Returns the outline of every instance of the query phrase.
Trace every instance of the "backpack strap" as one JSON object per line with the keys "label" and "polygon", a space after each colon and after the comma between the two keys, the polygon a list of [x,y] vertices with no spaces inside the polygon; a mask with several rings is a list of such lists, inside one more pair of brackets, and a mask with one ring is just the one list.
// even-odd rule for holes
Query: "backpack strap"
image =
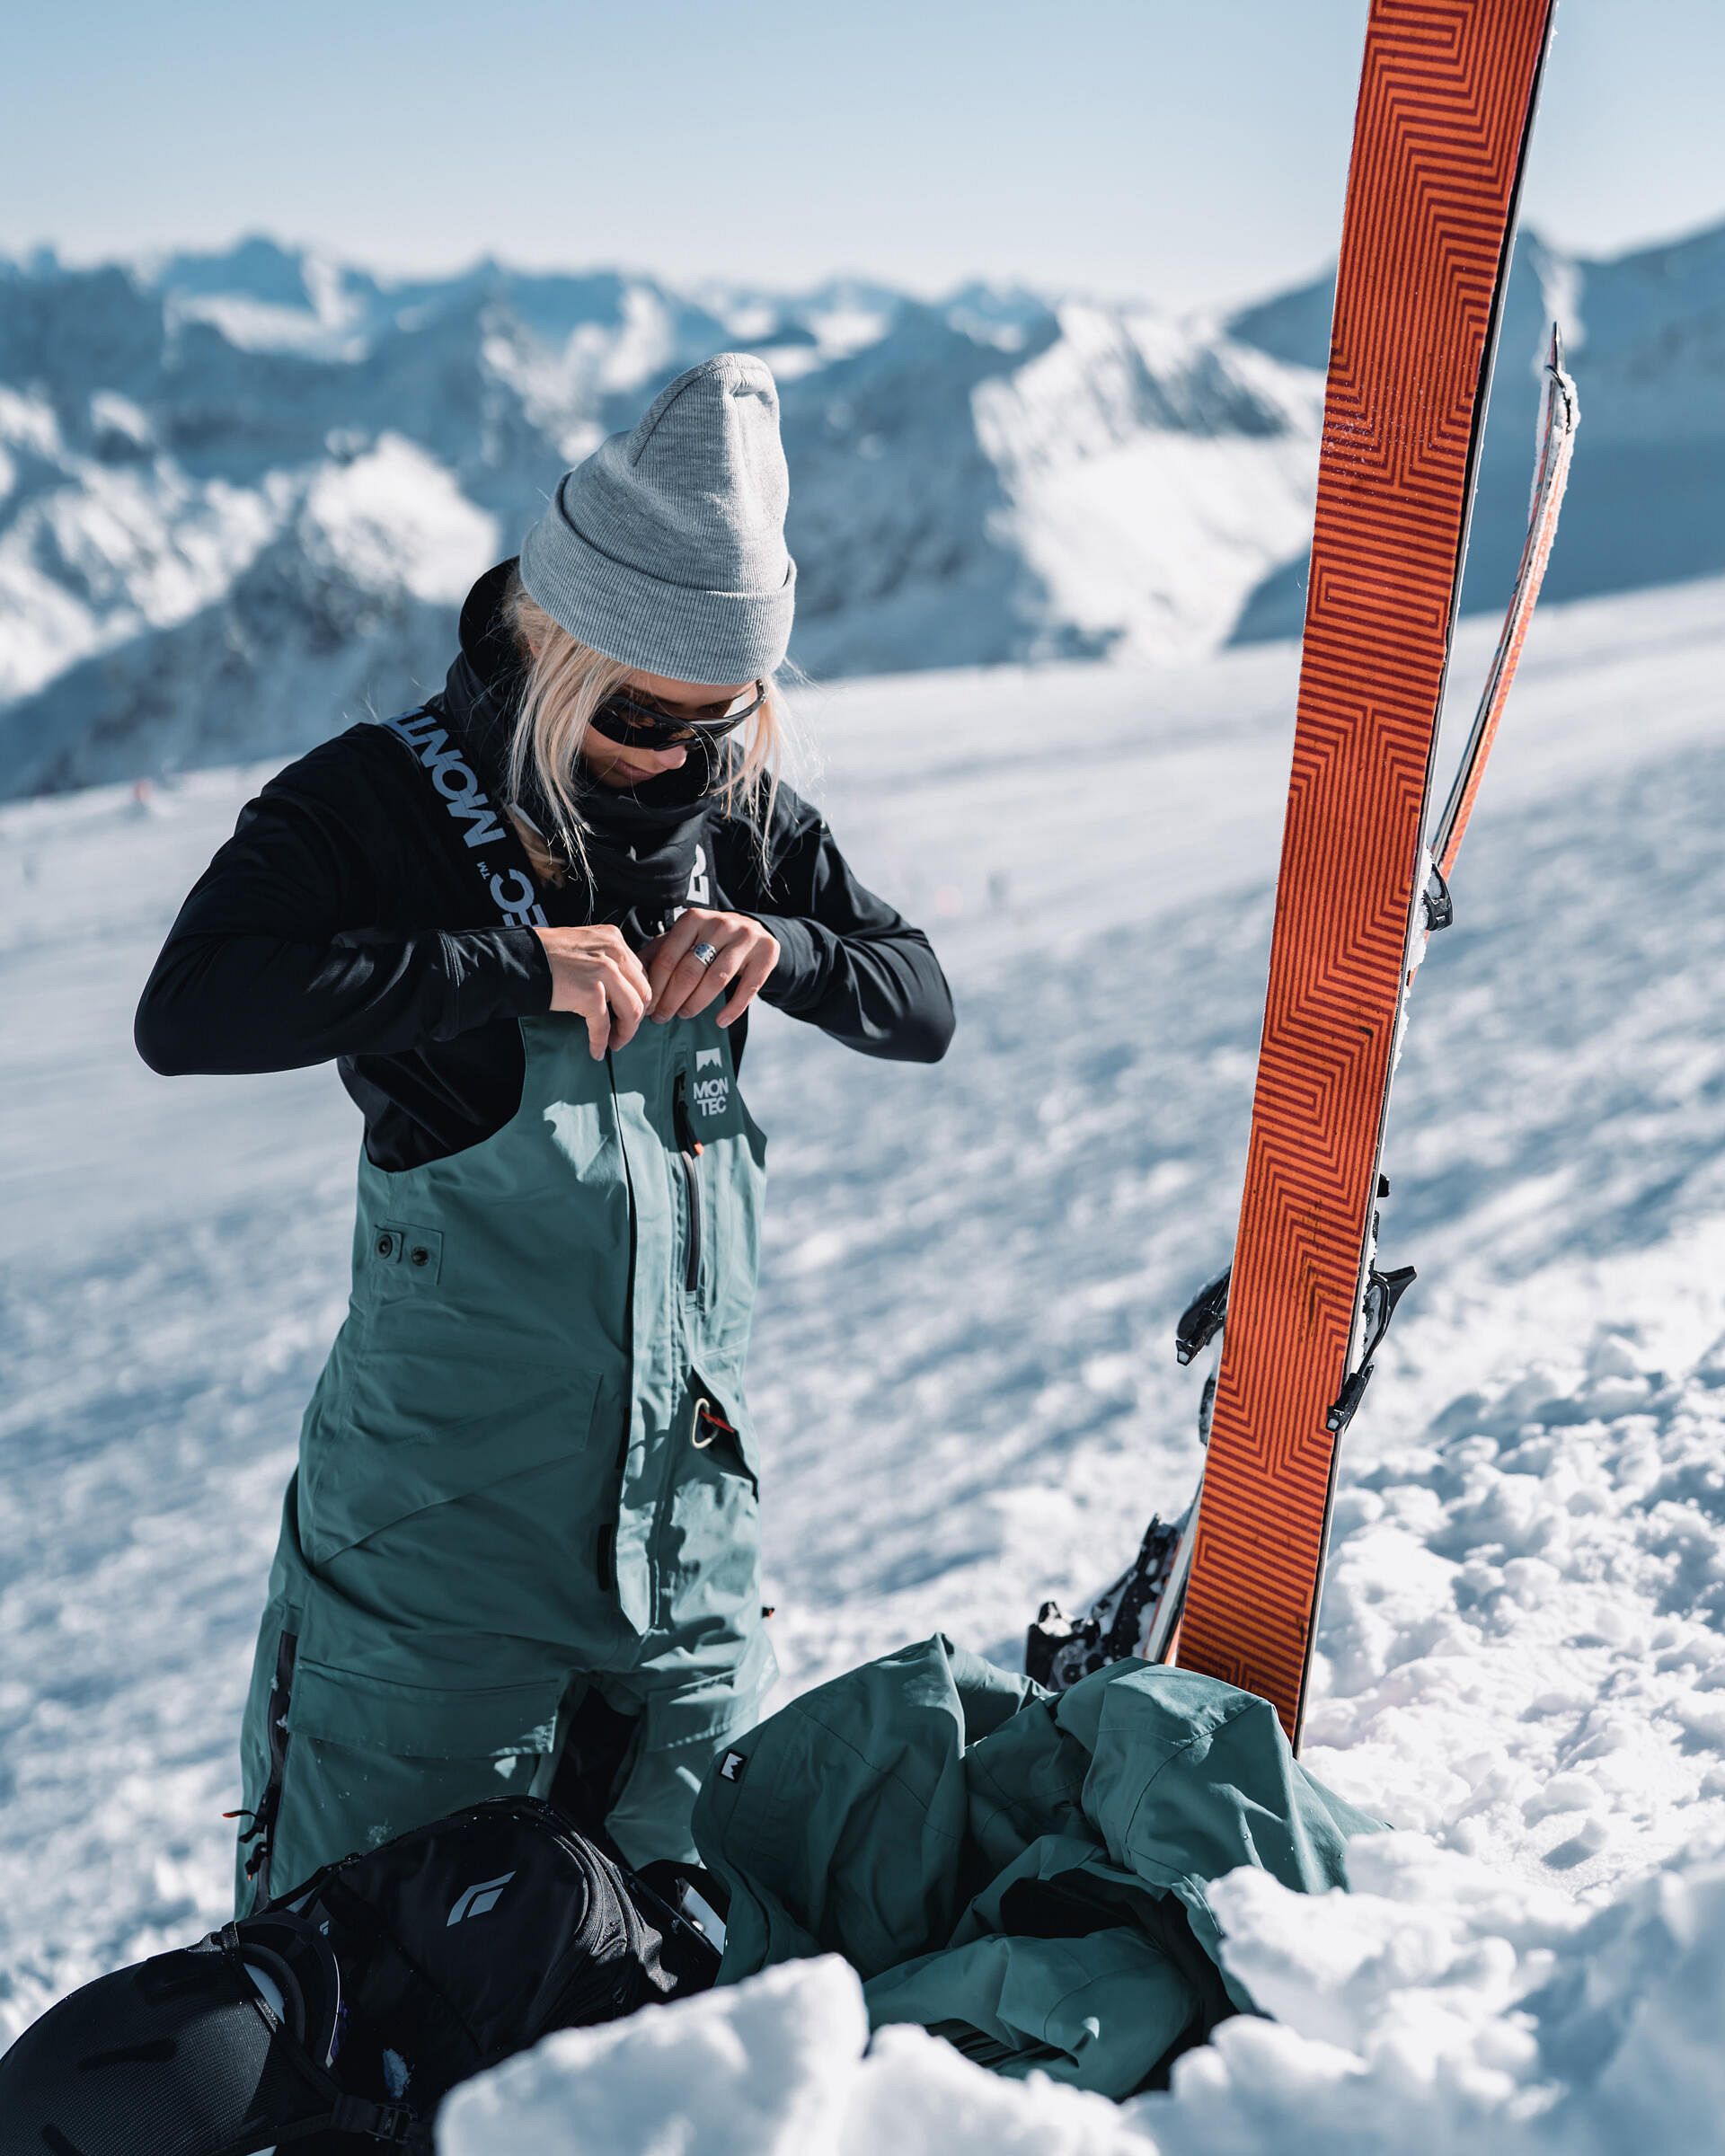
{"label": "backpack strap", "polygon": [[488,904],[506,927],[549,926],[526,853],[506,814],[500,813],[483,790],[468,757],[453,737],[443,716],[427,705],[381,721],[409,747],[459,834]]}

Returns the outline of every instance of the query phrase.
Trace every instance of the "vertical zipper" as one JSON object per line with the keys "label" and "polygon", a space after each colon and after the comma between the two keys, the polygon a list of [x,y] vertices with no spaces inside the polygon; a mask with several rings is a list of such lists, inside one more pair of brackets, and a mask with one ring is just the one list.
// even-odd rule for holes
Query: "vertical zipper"
{"label": "vertical zipper", "polygon": [[614,1126],[624,1171],[628,1211],[629,1238],[625,1286],[625,1383],[624,1396],[623,1430],[619,1447],[618,1466],[620,1474],[626,1472],[632,1415],[635,1351],[634,1301],[638,1250],[637,1204],[627,1147],[624,1139],[623,1122],[611,1051],[607,1049],[606,1059],[606,1074],[612,1101]]}
{"label": "vertical zipper", "polygon": [[697,1160],[703,1148],[694,1136],[688,1109],[686,1073],[679,1068],[675,1077],[673,1103],[675,1133],[686,1186],[689,1226],[685,1280],[686,1290],[692,1294],[698,1292],[700,1282],[702,1223],[700,1188]]}

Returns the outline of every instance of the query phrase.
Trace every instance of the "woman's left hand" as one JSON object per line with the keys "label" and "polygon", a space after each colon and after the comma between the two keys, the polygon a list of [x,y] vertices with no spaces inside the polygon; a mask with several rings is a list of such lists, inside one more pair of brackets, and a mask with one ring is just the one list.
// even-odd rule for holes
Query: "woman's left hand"
{"label": "woman's left hand", "polygon": [[[653,994],[649,1014],[657,1022],[699,1015],[728,987],[731,991],[716,1021],[726,1028],[748,1007],[771,974],[781,954],[778,941],[756,918],[736,914],[689,907],[680,915],[670,929],[641,952]],[[703,943],[718,954],[708,965],[690,955]]]}

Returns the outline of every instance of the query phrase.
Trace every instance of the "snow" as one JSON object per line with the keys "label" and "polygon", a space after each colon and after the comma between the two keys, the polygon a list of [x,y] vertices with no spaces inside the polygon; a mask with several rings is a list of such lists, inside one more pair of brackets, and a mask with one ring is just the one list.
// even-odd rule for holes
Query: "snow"
{"label": "snow", "polygon": [[807,323],[824,358],[840,358],[864,348],[886,333],[889,318],[888,313],[843,305],[808,313]]}
{"label": "snow", "polygon": [[370,449],[345,464],[324,467],[309,489],[305,510],[307,526],[316,528],[332,564],[362,588],[385,588],[399,583],[419,600],[459,605],[475,579],[498,559],[502,549],[499,521],[469,503],[450,473],[414,442],[385,432]]}
{"label": "snow", "polygon": [[[243,489],[218,476],[194,483],[174,467],[160,473],[62,454],[66,483],[29,492],[0,535],[0,720],[7,704],[63,675],[75,663],[181,622],[210,604],[249,568],[282,521],[280,484]],[[13,420],[35,455],[36,415],[20,402],[12,413],[0,410],[0,431]],[[93,399],[92,420],[115,439],[114,402]],[[135,408],[137,425],[148,429],[148,418]]]}
{"label": "snow", "polygon": [[[1315,1772],[1400,1830],[1358,1854],[1353,1896],[1296,1904],[1249,1876],[1222,1888],[1230,1957],[1277,2019],[1230,2022],[1162,2094],[1119,2110],[1036,2081],[995,2081],[920,2031],[889,2030],[866,2051],[854,1980],[829,1962],[543,2046],[449,2107],[445,2152],[874,2150],[958,2156],[985,2150],[1597,2152],[1717,2146],[1725,1912],[1725,1045],[1714,999],[1725,965],[1725,587],[1701,584],[1543,611],[1455,884],[1457,915],[1422,967],[1388,1135],[1384,1260],[1420,1267],[1345,1447],[1306,1754]],[[1294,680],[1292,649],[1266,644],[1177,667],[1069,665],[856,680],[803,699],[826,768],[815,790],[862,875],[927,924],[953,978],[961,1029],[937,1070],[867,1063],[765,1012],[752,1027],[745,1079],[772,1143],[773,1206],[750,1384],[767,1454],[767,1596],[788,1685],[799,1688],[937,1628],[1007,1660],[1043,1593],[1079,1603],[1125,1560],[1152,1506],[1183,1503],[1195,1469],[1198,1375],[1173,1365],[1172,1319],[1228,1252],[1253,1070]],[[166,782],[143,802],[119,785],[0,809],[1,1203],[8,1225],[0,1335],[0,2025],[10,2030],[94,1972],[196,1934],[226,1910],[239,1705],[299,1411],[344,1305],[355,1120],[331,1073],[160,1082],[131,1053],[130,1009],[174,906],[270,764]],[[1494,630],[1465,628],[1452,709],[1467,711]]]}
{"label": "snow", "polygon": [[1321,410],[1318,377],[1157,318],[1068,305],[1059,310],[1060,340],[1014,374],[981,383],[972,395],[978,441],[999,472],[1011,508],[996,522],[1047,589],[1048,615],[1124,655],[1172,659],[1199,656],[1224,643],[1254,586],[1310,540],[1312,455]]}
{"label": "snow", "polygon": [[841,1960],[828,1957],[766,1972],[748,1985],[598,2029],[564,2032],[456,2093],[439,2119],[438,2156],[869,2156],[890,2147],[897,2156],[948,2156],[960,2147],[1002,2156],[1124,2156],[1146,2146],[1107,2101],[1058,2088],[1039,2076],[1027,2087],[994,2081],[920,2028],[890,2028],[864,2053],[869,2030],[859,1981]]}

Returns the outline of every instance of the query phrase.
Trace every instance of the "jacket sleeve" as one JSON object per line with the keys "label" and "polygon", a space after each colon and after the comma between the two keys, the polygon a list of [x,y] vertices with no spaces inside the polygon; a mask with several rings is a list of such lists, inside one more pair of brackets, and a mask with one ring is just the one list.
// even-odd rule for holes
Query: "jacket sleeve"
{"label": "jacket sleeve", "polygon": [[780,959],[761,993],[763,1001],[819,1028],[862,1053],[888,1059],[933,1063],[945,1055],[956,1021],[948,982],[925,935],[856,879],[818,811],[783,785],[778,791],[764,866],[753,829],[739,822],[725,826],[720,884],[739,909],[760,920],[780,943]]}
{"label": "jacket sleeve", "polygon": [[220,848],[185,900],[144,990],[135,1021],[135,1042],[145,1062],[160,1074],[252,1073],[300,1067],[352,1055],[399,1054],[500,1016],[549,1008],[550,966],[532,929],[408,930],[384,924],[379,878],[390,875],[396,912],[424,865],[402,859],[401,832],[413,828],[388,784],[397,747],[380,729],[363,725],[320,746],[273,779],[241,812],[234,836]]}

